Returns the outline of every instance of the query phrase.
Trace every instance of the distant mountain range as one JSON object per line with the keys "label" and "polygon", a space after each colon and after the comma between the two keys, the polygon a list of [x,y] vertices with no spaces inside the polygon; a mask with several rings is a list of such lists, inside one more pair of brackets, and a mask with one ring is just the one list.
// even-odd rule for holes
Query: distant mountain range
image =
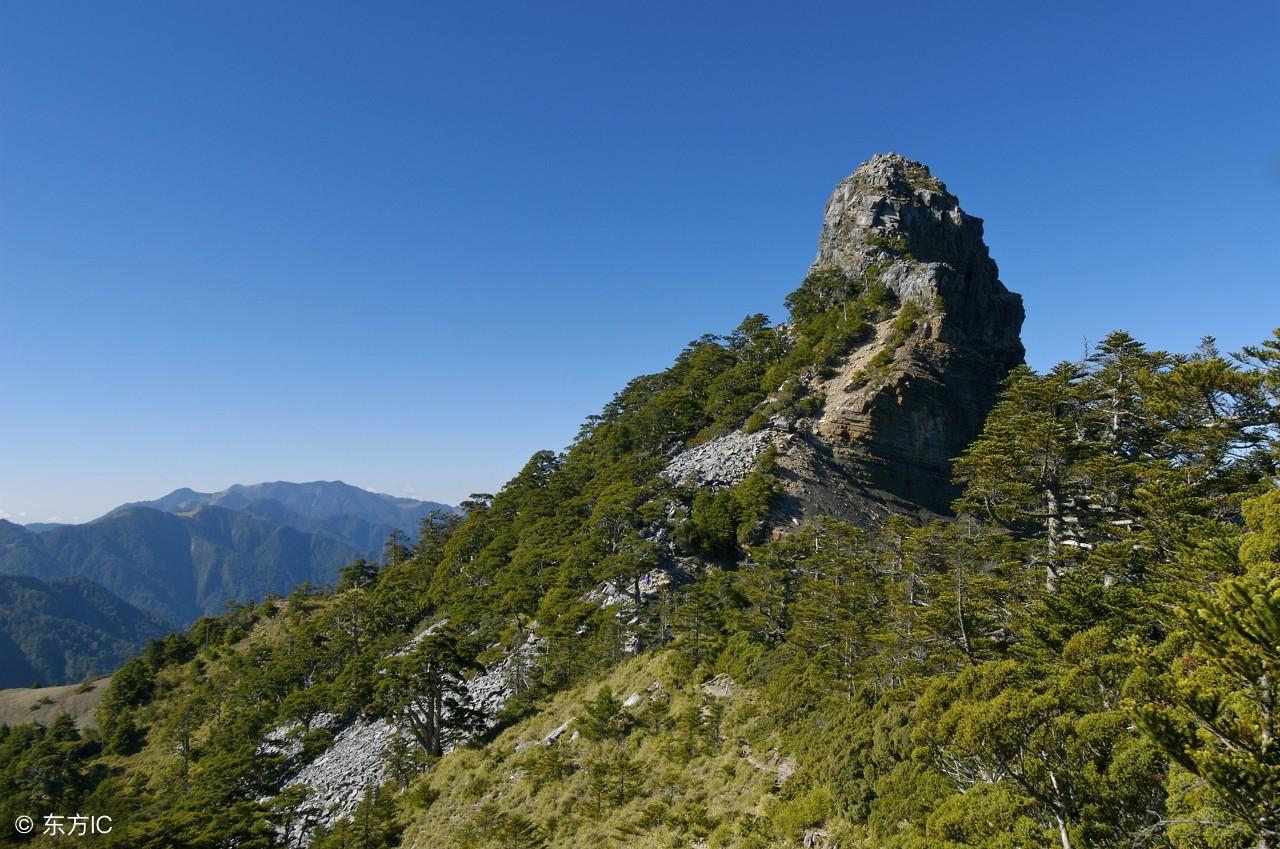
{"label": "distant mountain range", "polygon": [[[215,506],[248,513],[286,524],[307,523],[312,526],[306,529],[332,536],[339,533],[355,536],[351,539],[338,537],[370,552],[377,552],[391,529],[398,529],[415,537],[419,521],[434,511],[455,511],[453,507],[440,503],[392,496],[373,492],[338,481],[317,481],[308,483],[274,482],[246,485],[237,484],[219,492],[204,493],[185,488],[176,490],[157,500],[123,504],[107,515],[139,507],[146,507],[172,513],[186,513],[202,506]],[[368,524],[370,532],[379,532],[371,544],[357,543],[366,530],[355,531],[357,521]]]}
{"label": "distant mountain range", "polygon": [[47,582],[31,577],[0,575],[0,687],[4,688],[76,681],[110,672],[142,649],[146,642],[169,632],[173,627],[127,603],[86,578],[76,577],[58,578]]}
{"label": "distant mountain range", "polygon": [[[454,511],[449,505],[375,493],[336,481],[303,483],[277,482],[235,486],[211,494],[181,488],[157,500],[124,504],[91,523],[76,525],[40,524],[25,527],[0,519],[0,575],[26,576],[44,584],[21,584],[23,604],[0,606],[0,657],[15,680],[76,680],[89,671],[107,671],[132,652],[132,635],[144,641],[176,627],[184,628],[201,616],[221,613],[229,601],[259,600],[271,593],[286,595],[301,583],[333,584],[341,568],[359,557],[377,558],[388,535],[397,530],[414,539],[420,520],[435,511]],[[24,643],[3,635],[11,631],[28,635]],[[60,650],[66,659],[60,673],[55,658]],[[30,636],[47,631],[51,634],[41,642]],[[122,630],[106,627],[114,621]]]}
{"label": "distant mountain range", "polygon": [[274,482],[245,485],[237,484],[219,492],[203,493],[186,488],[178,489],[159,499],[124,504],[107,514],[109,516],[140,507],[181,514],[208,505],[250,514],[274,522],[342,541],[367,557],[377,556],[390,533],[396,529],[415,538],[420,520],[434,511],[454,511],[453,507],[441,503],[397,497],[369,491],[338,481],[318,481],[308,483]]}
{"label": "distant mountain range", "polygon": [[340,568],[362,554],[356,549],[338,540],[221,507],[201,507],[187,514],[172,514],[149,508],[130,508],[88,524],[68,526],[36,534],[0,521],[0,573],[27,575],[45,580],[73,576],[88,578],[132,604],[182,628],[201,616],[221,613],[228,601],[258,600],[270,593],[286,594],[305,580],[317,584],[333,583]]}

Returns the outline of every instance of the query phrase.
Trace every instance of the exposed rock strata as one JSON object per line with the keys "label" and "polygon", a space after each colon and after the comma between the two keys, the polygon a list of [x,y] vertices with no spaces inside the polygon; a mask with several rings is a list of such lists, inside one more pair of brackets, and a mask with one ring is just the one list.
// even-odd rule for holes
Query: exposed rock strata
{"label": "exposed rock strata", "polygon": [[906,339],[891,339],[891,319],[877,327],[875,338],[843,359],[832,378],[812,378],[808,387],[826,399],[817,416],[795,422],[777,457],[777,470],[786,492],[774,522],[800,521],[825,513],[860,523],[875,523],[894,512],[946,513],[956,493],[951,480],[951,462],[977,436],[1009,370],[1024,359],[1019,333],[1024,315],[1020,296],[1006,290],[984,242],[982,220],[963,212],[956,198],[922,165],[891,153],[872,158],[837,186],[827,205],[813,271],[836,269],[856,279],[879,279],[905,304],[913,303],[920,316]]}

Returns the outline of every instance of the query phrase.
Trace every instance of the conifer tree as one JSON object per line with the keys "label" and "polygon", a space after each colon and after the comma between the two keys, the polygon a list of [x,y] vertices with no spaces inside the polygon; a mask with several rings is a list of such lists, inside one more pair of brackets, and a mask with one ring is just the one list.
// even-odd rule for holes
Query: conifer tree
{"label": "conifer tree", "polygon": [[464,677],[467,672],[480,669],[478,664],[464,652],[456,638],[447,633],[438,631],[427,635],[408,651],[388,658],[383,665],[377,688],[378,699],[383,710],[397,718],[414,736],[428,756],[438,757],[444,753],[445,746],[458,735],[475,729],[481,719],[472,706]]}
{"label": "conifer tree", "polygon": [[1187,649],[1176,656],[1156,690],[1155,697],[1139,711],[1145,729],[1177,763],[1215,788],[1224,806],[1248,826],[1259,849],[1280,848],[1280,696],[1276,693],[1280,675],[1280,564],[1274,559],[1280,552],[1280,490],[1273,489],[1246,505],[1250,532],[1240,550],[1247,569],[1244,575],[1221,580],[1212,593],[1193,600],[1184,611]]}
{"label": "conifer tree", "polygon": [[1083,497],[1077,464],[1098,452],[1089,410],[1076,386],[1082,377],[1079,367],[1064,363],[1044,377],[1036,375],[1023,366],[1010,373],[1004,395],[991,413],[983,433],[955,463],[957,479],[966,486],[957,508],[1015,527],[1038,527],[1044,547],[1038,558],[1045,571],[1045,585],[1052,587],[1071,561],[1078,559],[1079,547],[1077,510]]}

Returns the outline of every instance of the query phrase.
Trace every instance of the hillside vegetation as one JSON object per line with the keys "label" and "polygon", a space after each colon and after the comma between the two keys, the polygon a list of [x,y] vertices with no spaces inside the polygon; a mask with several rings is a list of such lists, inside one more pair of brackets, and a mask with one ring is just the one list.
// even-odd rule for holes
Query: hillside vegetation
{"label": "hillside vegetation", "polygon": [[[99,710],[100,732],[82,735],[69,726],[12,728],[0,742],[5,816],[77,806],[114,814],[119,827],[102,846],[269,846],[307,834],[313,847],[435,846],[980,847],[1276,847],[1280,790],[1271,684],[1280,668],[1280,503],[1271,451],[1280,387],[1280,336],[1234,362],[1207,345],[1185,356],[1152,351],[1123,334],[1112,334],[1084,360],[1042,375],[1016,369],[983,434],[957,463],[962,519],[919,524],[895,518],[874,531],[827,519],[767,539],[758,523],[772,496],[768,455],[742,484],[712,492],[683,490],[658,475],[672,445],[692,444],[748,418],[755,388],[785,372],[796,345],[841,347],[833,307],[782,333],[753,319],[728,338],[699,339],[664,373],[633,381],[563,454],[538,453],[500,493],[467,502],[466,515],[429,517],[414,549],[390,548],[383,564],[354,563],[333,594],[302,593],[197,622],[187,633],[158,642],[116,674]],[[386,755],[386,784],[370,786],[350,820],[305,831],[306,790],[287,777],[334,740],[331,720],[385,717],[403,729]],[[541,648],[511,671],[511,697],[487,733],[460,683],[532,639]],[[264,734],[292,726],[300,744],[295,754],[263,754]],[[645,596],[636,579],[662,565],[676,580]],[[605,607],[591,593],[604,582],[623,599]],[[431,636],[405,646],[432,621]]]}
{"label": "hillside vegetation", "polygon": [[1206,341],[1192,353],[1157,352],[1121,332],[1043,375],[1021,365],[1022,300],[1001,283],[976,219],[921,164],[893,154],[875,156],[839,185],[826,209],[817,263],[787,301],[788,325],[749,315],[731,334],[694,339],[667,370],[630,381],[562,452],[538,451],[501,490],[423,517],[412,546],[391,535],[379,560],[353,559],[329,591],[306,587],[200,619],[121,666],[101,700],[96,731],[78,732],[69,720],[0,730],[0,820],[76,808],[112,816],[116,828],[96,845],[137,849],[385,849],[537,849],[626,846],[654,849],[1022,849],[1280,849],[1280,770],[1274,688],[1280,669],[1280,490],[1276,484],[1280,389],[1280,335],[1233,358]]}

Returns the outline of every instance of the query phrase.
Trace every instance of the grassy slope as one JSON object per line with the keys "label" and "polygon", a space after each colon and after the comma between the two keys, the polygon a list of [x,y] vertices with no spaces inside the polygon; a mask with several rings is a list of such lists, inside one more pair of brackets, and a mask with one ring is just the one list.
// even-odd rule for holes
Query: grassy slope
{"label": "grassy slope", "polygon": [[[691,679],[672,652],[627,660],[599,680],[556,696],[534,715],[510,727],[482,748],[459,751],[444,757],[405,798],[411,823],[403,838],[404,847],[479,847],[523,844],[585,849],[608,845],[667,846],[696,835],[716,839],[777,804],[778,764],[790,765],[770,752],[776,740],[758,733],[754,693],[738,686],[726,695],[709,695],[703,688],[680,683]],[[620,702],[638,693],[640,702],[624,710],[630,729],[620,741],[591,742],[583,737],[571,739],[579,717],[601,686],[609,686]],[[571,724],[554,746],[568,762],[568,774],[556,777],[538,771],[539,760],[547,756],[546,736],[566,721]],[[632,765],[627,778],[594,779],[620,751]],[[515,835],[520,820],[534,829],[534,834]],[[681,719],[693,713],[701,718],[700,726]]]}
{"label": "grassy slope", "polygon": [[19,688],[0,690],[0,725],[14,726],[33,721],[48,726],[61,714],[69,714],[80,729],[97,727],[94,712],[111,679],[107,677],[82,684],[33,688]]}

